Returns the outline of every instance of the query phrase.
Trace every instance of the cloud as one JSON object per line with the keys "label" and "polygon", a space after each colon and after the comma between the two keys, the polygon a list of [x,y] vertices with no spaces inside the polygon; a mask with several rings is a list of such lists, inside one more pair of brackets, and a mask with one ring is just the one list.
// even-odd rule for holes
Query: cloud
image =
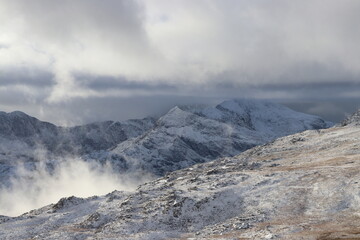
{"label": "cloud", "polygon": [[360,108],[360,99],[358,96],[357,98],[337,99],[336,98],[332,99],[323,100],[315,99],[298,100],[288,101],[279,101],[282,103],[293,109],[301,112],[305,112],[311,114],[319,115],[325,119],[336,123],[340,122]]}
{"label": "cloud", "polygon": [[21,68],[11,67],[13,68],[8,68],[3,70],[0,74],[0,86],[8,86],[19,85],[32,87],[36,88],[41,87],[52,87],[54,84],[53,77],[54,77],[52,73],[44,69],[28,68],[23,67]]}
{"label": "cloud", "polygon": [[[330,91],[341,97],[353,97],[357,95],[360,76],[360,46],[360,31],[354,26],[359,20],[360,3],[356,0],[329,0],[325,3],[320,0],[275,0],[270,2],[265,0],[226,0],[222,1],[210,0],[189,1],[177,0],[140,0],[136,1],[112,0],[98,1],[94,0],[58,1],[35,0],[30,2],[23,0],[2,0],[0,4],[0,20],[2,24],[0,35],[0,92],[19,92],[19,99],[27,99],[29,104],[50,105],[87,99],[116,99],[110,106],[116,106],[117,101],[124,101],[128,98],[158,96],[234,97],[279,98],[301,98],[305,96],[327,98]],[[356,88],[347,93],[349,84]],[[307,90],[302,92],[297,89],[303,87]],[[339,92],[334,89],[337,83]]]}
{"label": "cloud", "polygon": [[[221,0],[135,0],[76,0],[49,1],[45,0],[0,0],[0,110],[10,111],[21,110],[39,118],[61,125],[71,125],[104,120],[122,120],[162,114],[174,105],[196,103],[215,104],[230,98],[261,98],[283,103],[297,110],[319,115],[328,120],[339,121],[360,106],[360,28],[356,27],[360,20],[360,0]],[[59,168],[55,178],[50,177],[41,167],[30,183],[24,182],[24,178],[14,181],[15,188],[11,191],[1,191],[0,204],[8,206],[7,211],[14,214],[21,204],[11,205],[11,195],[28,201],[22,205],[31,208],[49,203],[50,198],[45,201],[47,193],[54,200],[77,192],[61,192],[57,195],[53,190],[70,180],[84,184],[95,179],[112,188],[120,184],[111,173],[104,175],[93,167],[82,162],[68,162]],[[95,184],[93,194],[102,187]],[[82,173],[72,172],[76,169],[84,169]],[[22,176],[27,176],[27,172],[22,170]],[[97,177],[89,180],[89,174]]]}
{"label": "cloud", "polygon": [[72,159],[65,159],[56,164],[54,170],[46,161],[40,162],[29,168],[19,166],[16,172],[16,177],[11,180],[11,187],[4,187],[0,188],[0,215],[16,216],[26,212],[52,203],[56,203],[60,198],[67,196],[88,197],[96,195],[102,195],[115,190],[127,191],[131,191],[135,189],[139,183],[144,182],[145,176],[141,177],[137,176],[115,174],[109,165],[102,167],[94,163],[85,162],[82,160],[76,158]]}
{"label": "cloud", "polygon": [[[95,75],[106,75],[115,77],[124,75],[138,79],[144,78],[150,70],[162,72],[159,63],[157,54],[149,47],[145,31],[142,26],[142,8],[132,1],[115,1],[109,0],[100,2],[96,1],[62,1],[61,3],[38,0],[31,3],[26,1],[16,1],[2,1],[10,20],[7,29],[15,40],[10,41],[10,47],[0,55],[4,60],[18,52],[19,58],[12,60],[5,60],[0,63],[0,67],[7,67],[22,62],[25,66],[36,67],[40,65],[53,73],[56,83],[48,100],[53,101],[63,100],[72,97],[85,97],[98,94],[88,89],[85,89],[78,85],[72,72],[82,72]],[[40,57],[44,58],[42,62],[32,61]],[[7,34],[3,34],[2,39],[6,38]]]}
{"label": "cloud", "polygon": [[[151,38],[166,56],[186,65],[198,68],[198,74],[203,69],[204,79],[215,78],[221,81],[217,76],[227,74],[227,78],[234,82],[245,84],[256,84],[293,81],[301,82],[326,81],[333,69],[359,76],[358,54],[360,49],[356,46],[355,39],[359,40],[359,31],[353,30],[353,25],[359,17],[356,12],[360,8],[358,1],[328,1],[325,7],[323,1],[270,1],[196,1],[160,1],[156,5],[151,1],[147,2],[147,6],[155,13],[152,18],[154,23],[148,23],[149,34]],[[155,17],[166,15],[166,21],[160,18]]]}

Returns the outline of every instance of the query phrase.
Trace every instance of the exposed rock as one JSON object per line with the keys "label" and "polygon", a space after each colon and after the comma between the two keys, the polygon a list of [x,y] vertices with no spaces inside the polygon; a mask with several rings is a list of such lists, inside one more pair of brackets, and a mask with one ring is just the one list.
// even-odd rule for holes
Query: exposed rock
{"label": "exposed rock", "polygon": [[355,125],[360,125],[360,110],[357,111],[348,117],[343,121],[339,124],[340,126]]}
{"label": "exposed rock", "polygon": [[52,206],[52,209],[56,211],[59,210],[73,206],[78,205],[84,202],[84,199],[82,198],[78,198],[74,196],[69,197],[61,198],[57,203]]}
{"label": "exposed rock", "polygon": [[[76,238],[103,239],[355,239],[360,238],[359,230],[360,194],[359,183],[360,151],[353,150],[360,145],[360,126],[348,126],[315,131],[308,131],[279,139],[265,145],[253,148],[235,157],[222,158],[208,163],[194,165],[190,168],[169,173],[163,177],[142,185],[135,192],[124,195],[118,192],[94,199],[88,199],[74,207],[65,208],[58,212],[48,212],[45,207],[38,215],[29,218],[28,214],[0,223],[0,239],[16,239],[31,238],[37,236],[41,239],[72,239]],[[292,139],[303,139],[293,143]]]}
{"label": "exposed rock", "polygon": [[[296,112],[278,104],[253,100],[232,100],[223,102],[215,107],[175,107],[157,121],[155,127],[139,137],[125,141],[120,144],[105,155],[89,155],[89,158],[98,159],[115,163],[113,156],[123,161],[125,166],[131,171],[138,169],[142,169],[158,176],[199,163],[207,162],[220,157],[233,156],[257,145],[263,144],[279,137],[310,129],[316,129],[325,128],[331,125],[318,117]],[[303,139],[293,139],[294,143]]]}

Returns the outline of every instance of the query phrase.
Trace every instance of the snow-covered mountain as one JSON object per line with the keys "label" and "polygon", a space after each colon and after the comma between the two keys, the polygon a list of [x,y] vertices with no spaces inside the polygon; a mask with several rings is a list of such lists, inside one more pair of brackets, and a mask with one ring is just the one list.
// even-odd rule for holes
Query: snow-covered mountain
{"label": "snow-covered mountain", "polygon": [[107,121],[66,128],[62,127],[58,127],[50,123],[41,121],[22,112],[16,111],[10,113],[0,112],[0,137],[10,140],[16,140],[24,142],[31,146],[43,146],[48,150],[56,152],[71,151],[77,151],[81,154],[96,150],[107,149],[121,142],[130,138],[135,137],[143,133],[149,129],[154,125],[154,119],[148,118],[137,120],[130,120],[122,122]]}
{"label": "snow-covered mountain", "polygon": [[283,136],[310,129],[328,128],[331,124],[318,117],[297,112],[280,105],[263,101],[249,100],[230,100],[213,107],[195,107],[189,106],[175,107],[156,121],[152,118],[146,118],[139,120],[131,120],[120,122],[106,121],[68,128],[56,126],[50,123],[44,122],[20,112],[14,112],[10,113],[0,112],[0,185],[6,183],[19,165],[25,165],[25,169],[37,169],[37,162],[47,162],[52,165],[67,156],[76,156],[90,162],[94,161],[103,164],[110,163],[116,172],[137,172],[137,174],[147,173],[157,176],[162,176],[168,172],[191,166],[195,164],[209,161],[220,157],[233,156],[254,146],[268,142],[278,137]]}
{"label": "snow-covered mountain", "polygon": [[155,121],[151,118],[147,118],[139,120],[130,120],[122,122],[107,121],[66,128],[62,127],[58,127],[50,123],[41,121],[22,112],[16,111],[10,113],[0,112],[0,137],[11,141],[14,140],[23,142],[31,146],[42,147],[54,153],[61,153],[68,152],[82,154],[98,150],[104,150],[112,147],[123,141],[140,135],[149,129],[153,127]]}
{"label": "snow-covered mountain", "polygon": [[24,165],[26,169],[36,169],[38,162],[46,162],[50,164],[63,159],[67,156],[79,156],[101,150],[106,150],[116,146],[121,142],[140,135],[152,128],[155,124],[155,120],[151,118],[138,119],[120,122],[108,121],[89,124],[81,126],[69,127],[59,127],[47,122],[41,121],[22,112],[17,111],[9,113],[0,112],[0,186],[8,183],[8,180],[15,175],[15,170],[20,166]]}
{"label": "snow-covered mountain", "polygon": [[172,171],[187,167],[199,163],[210,161],[220,157],[233,156],[250,148],[270,141],[279,137],[310,129],[318,129],[330,127],[331,123],[326,122],[319,117],[296,112],[284,106],[268,102],[252,100],[230,100],[213,107],[175,107],[159,119],[151,130],[136,138],[130,139],[121,143],[115,148],[102,154],[95,153],[88,158],[101,159],[103,161],[122,162],[122,166],[131,170],[142,169],[159,176]]}
{"label": "snow-covered mountain", "polygon": [[[134,192],[121,192],[115,191],[104,196],[84,199],[74,197],[64,198],[58,202],[15,218],[0,217],[0,239],[7,239],[231,239],[359,239],[360,174],[358,170],[360,166],[360,132],[359,121],[354,118],[345,126],[319,130],[311,130],[281,138],[262,146],[257,146],[234,157],[221,158],[207,163],[197,164],[189,168],[172,172],[163,177],[142,185]],[[172,121],[163,118],[157,123],[157,127],[167,126],[171,133]],[[197,118],[189,112],[181,123],[185,127],[190,119]],[[184,115],[179,109],[173,109],[170,113]]]}
{"label": "snow-covered mountain", "polygon": [[162,176],[166,173],[196,164],[213,160],[220,157],[233,156],[254,146],[268,142],[278,137],[283,136],[310,129],[328,128],[331,124],[318,117],[297,112],[280,105],[263,101],[249,100],[230,100],[213,107],[199,107],[189,106],[175,107],[156,121],[152,118],[119,122],[108,121],[67,128],[56,126],[50,123],[44,122],[20,112],[14,112],[10,113],[0,112],[0,185],[4,184],[14,173],[15,169],[20,165],[24,165],[28,169],[36,169],[38,162],[46,162],[55,163],[66,156],[76,156],[88,161],[94,161],[103,164],[110,163],[116,172],[137,172],[137,174],[147,173],[157,176]]}

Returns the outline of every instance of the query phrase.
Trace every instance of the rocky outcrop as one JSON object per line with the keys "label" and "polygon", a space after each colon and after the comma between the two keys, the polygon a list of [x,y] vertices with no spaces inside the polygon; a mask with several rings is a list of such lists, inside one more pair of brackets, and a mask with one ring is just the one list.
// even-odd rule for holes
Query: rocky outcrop
{"label": "rocky outcrop", "polygon": [[339,124],[339,126],[356,125],[360,125],[360,110],[357,111],[348,117],[343,121]]}

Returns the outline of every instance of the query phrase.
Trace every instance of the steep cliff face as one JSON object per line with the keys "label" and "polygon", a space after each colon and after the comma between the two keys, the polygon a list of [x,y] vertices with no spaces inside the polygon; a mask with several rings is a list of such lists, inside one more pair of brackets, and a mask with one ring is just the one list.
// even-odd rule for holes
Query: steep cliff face
{"label": "steep cliff face", "polygon": [[319,130],[312,130],[284,137],[262,146],[257,146],[234,157],[223,158],[170,173],[163,177],[142,185],[134,192],[113,192],[105,196],[80,199],[72,197],[62,199],[57,203],[30,212],[16,218],[0,217],[0,239],[21,239],[25,238],[54,239],[92,238],[103,239],[265,239],[359,239],[360,222],[358,221],[360,208],[360,174],[358,170],[360,166],[360,127],[356,125]]}

